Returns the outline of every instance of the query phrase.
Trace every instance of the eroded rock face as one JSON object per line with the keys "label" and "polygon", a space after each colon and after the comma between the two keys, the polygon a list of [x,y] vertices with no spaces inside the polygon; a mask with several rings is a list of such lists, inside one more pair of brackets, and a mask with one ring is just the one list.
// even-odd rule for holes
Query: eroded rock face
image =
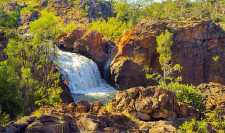
{"label": "eroded rock face", "polygon": [[65,83],[66,82],[61,79],[63,78],[60,78],[59,86],[61,86],[63,91],[60,95],[60,99],[61,98],[63,103],[69,103],[74,102],[74,100],[70,93],[70,89],[69,88]]}
{"label": "eroded rock face", "polygon": [[142,87],[137,87],[129,89],[125,91],[122,91],[117,94],[116,98],[112,99],[109,103],[109,105],[113,106],[109,109],[111,112],[127,112],[134,115],[135,117],[145,121],[161,119],[172,120],[176,118],[195,118],[200,116],[200,112],[197,110],[191,107],[184,104],[178,104],[176,101],[176,97],[174,93],[168,90],[159,87],[150,86],[146,88]]}
{"label": "eroded rock face", "polygon": [[[174,34],[174,39],[173,37],[174,44],[172,47],[172,64],[180,64],[183,68],[180,75],[181,75],[183,79],[183,83],[198,85],[203,82],[210,82],[208,81],[224,83],[225,79],[225,70],[224,66],[225,62],[223,59],[225,55],[224,53],[225,41],[225,32],[221,28],[211,21],[191,22],[187,22],[155,20],[143,20],[138,23],[131,29],[124,32],[119,38],[117,43],[117,47],[114,48],[112,52],[111,73],[116,85],[119,90],[124,90],[131,87],[140,86],[146,86],[149,84],[154,84],[154,82],[148,81],[146,80],[145,75],[143,71],[144,66],[150,67],[154,69],[159,72],[161,71],[158,59],[159,56],[156,50],[157,43],[155,38],[167,29]],[[212,61],[212,57],[216,57],[214,56],[219,56],[218,64],[215,66],[212,66],[216,63]]]}
{"label": "eroded rock face", "polygon": [[62,47],[65,51],[66,50],[73,52],[76,52],[81,54],[91,59],[95,62],[96,62],[99,67],[103,69],[104,65],[104,61],[106,60],[107,56],[107,54],[103,51],[102,42],[102,34],[96,31],[80,30],[74,30],[73,32],[59,36],[59,37],[61,44],[61,49]]}
{"label": "eroded rock face", "polygon": [[113,9],[111,3],[106,1],[107,2],[103,2],[87,1],[81,1],[81,4],[84,6],[82,6],[85,11],[85,6],[89,6],[88,10],[88,14],[87,17],[97,19],[95,18],[99,18],[101,17],[105,19],[107,19],[107,17],[112,17],[116,15],[113,13]]}
{"label": "eroded rock face", "polygon": [[195,88],[200,89],[203,94],[203,101],[206,106],[207,112],[211,112],[212,111],[217,110],[223,115],[225,115],[225,86],[217,83],[210,82],[209,84],[201,84]]}

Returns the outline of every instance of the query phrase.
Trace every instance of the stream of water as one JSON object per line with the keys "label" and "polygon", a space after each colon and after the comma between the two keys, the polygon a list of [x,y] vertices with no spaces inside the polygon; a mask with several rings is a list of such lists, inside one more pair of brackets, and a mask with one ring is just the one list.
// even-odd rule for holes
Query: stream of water
{"label": "stream of water", "polygon": [[[58,56],[56,60],[59,62],[59,70],[63,75],[62,79],[64,80],[68,80],[70,84],[66,85],[70,88],[71,95],[73,96],[75,102],[78,101],[83,100],[87,100],[91,103],[97,101],[101,101],[99,102],[105,103],[110,99],[111,99],[116,96],[116,91],[113,87],[106,83],[106,81],[101,78],[99,70],[97,65],[92,60],[85,57],[81,55],[74,53],[66,52],[59,50],[57,50],[57,52]],[[108,65],[108,63],[105,64]]]}

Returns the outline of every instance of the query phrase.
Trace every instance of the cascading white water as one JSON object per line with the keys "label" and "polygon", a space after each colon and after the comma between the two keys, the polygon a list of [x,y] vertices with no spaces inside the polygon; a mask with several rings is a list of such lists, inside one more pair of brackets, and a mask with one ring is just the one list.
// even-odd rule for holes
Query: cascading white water
{"label": "cascading white water", "polygon": [[[59,64],[59,71],[63,73],[63,80],[68,80],[69,82],[68,86],[75,100],[77,96],[78,97],[81,97],[77,100],[83,100],[82,98],[86,99],[85,98],[84,96],[95,97],[96,101],[99,98],[108,97],[116,92],[114,88],[109,85],[101,78],[99,70],[97,66],[92,60],[78,54],[74,53],[64,52],[60,50],[57,50],[58,55],[59,55],[56,60],[58,60]],[[82,96],[82,97],[79,96],[83,95]]]}

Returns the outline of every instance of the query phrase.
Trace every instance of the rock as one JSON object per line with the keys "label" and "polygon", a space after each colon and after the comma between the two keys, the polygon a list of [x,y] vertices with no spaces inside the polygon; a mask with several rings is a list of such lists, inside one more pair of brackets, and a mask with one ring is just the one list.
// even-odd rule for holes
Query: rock
{"label": "rock", "polygon": [[[214,82],[225,83],[225,67],[224,69],[225,60],[222,60],[225,56],[223,53],[224,49],[225,39],[225,32],[221,28],[211,21],[204,21],[180,22],[169,20],[165,21],[160,20],[156,20],[144,19],[136,24],[133,28],[126,31],[119,37],[116,46],[113,50],[111,57],[112,61],[110,67],[111,74],[117,87],[117,89],[122,90],[133,87],[140,86],[144,86],[153,85],[157,83],[153,81],[147,81],[143,69],[145,66],[150,67],[157,71],[161,74],[160,65],[158,61],[159,55],[157,52],[156,47],[157,46],[156,37],[167,29],[174,34],[172,50],[172,64],[180,64],[183,68],[180,74],[183,79],[182,83],[189,84],[199,85],[201,83]],[[211,58],[216,56],[220,56],[217,67],[213,67],[214,62]]]}
{"label": "rock", "polygon": [[65,80],[62,82],[66,85],[69,85],[69,80]]}
{"label": "rock", "polygon": [[77,107],[76,108],[76,112],[81,113],[86,113],[90,111],[90,106],[87,100],[83,100],[81,101],[80,101],[76,103]]}
{"label": "rock", "polygon": [[167,132],[168,133],[172,133],[176,131],[176,128],[174,126],[168,125],[157,125],[153,127],[149,130],[149,133],[163,133]]}
{"label": "rock", "polygon": [[97,101],[93,103],[90,105],[90,112],[94,113],[98,113],[102,106],[104,106],[101,102]]}
{"label": "rock", "polygon": [[209,112],[216,110],[219,110],[221,114],[221,115],[225,115],[225,109],[224,111],[225,105],[225,93],[224,95],[225,90],[225,86],[217,83],[210,82],[209,84],[204,84],[204,83],[199,85],[199,86],[195,87],[198,89],[203,93],[203,102],[206,106],[206,111]]}
{"label": "rock", "polygon": [[74,31],[66,35],[65,34],[60,36],[61,47],[65,50],[76,52],[77,52],[93,60],[93,61],[97,63],[101,70],[103,70],[104,64],[105,59],[106,61],[107,54],[103,51],[102,42],[102,34],[96,31],[80,30],[74,30]]}
{"label": "rock", "polygon": [[147,133],[145,132],[149,133],[147,132],[151,133],[154,132],[152,133],[157,133],[172,132],[176,131],[176,129],[177,129],[179,125],[177,125],[177,122],[179,121],[165,121],[159,120],[161,121],[154,121],[146,122],[142,121],[137,123],[140,128],[141,131]]}
{"label": "rock", "polygon": [[18,129],[17,129],[13,126],[5,126],[7,127],[3,127],[1,133],[15,133],[19,132]]}
{"label": "rock", "polygon": [[87,131],[94,131],[98,129],[99,125],[99,123],[95,121],[94,120],[89,118],[81,117],[78,122],[78,124],[79,128],[80,128]]}
{"label": "rock", "polygon": [[[110,101],[109,100],[109,105],[112,105],[112,109],[109,110],[109,112],[127,112],[129,113],[136,112],[137,117],[141,120],[150,121],[148,120],[157,119],[172,120],[176,118],[199,118],[200,116],[200,111],[197,110],[189,106],[182,104],[178,104],[176,101],[176,95],[172,92],[163,88],[154,86],[150,86],[146,88],[142,87],[139,87],[131,88],[125,91],[122,91],[118,92],[116,98],[115,98]],[[182,107],[184,106],[185,108]]]}
{"label": "rock", "polygon": [[38,117],[34,116],[25,116],[15,122],[15,124],[30,124],[35,121],[35,119]]}
{"label": "rock", "polygon": [[75,103],[71,103],[67,106],[67,110],[70,112],[75,112],[76,110],[77,105]]}
{"label": "rock", "polygon": [[150,114],[149,116],[147,113],[137,112],[137,116],[139,119],[148,121],[151,120]]}
{"label": "rock", "polygon": [[16,122],[11,122],[8,126],[4,127],[4,128],[0,126],[0,132],[13,133],[22,133],[26,131],[27,126],[35,121],[36,117],[34,116],[26,116],[22,117],[22,118],[15,121]]}
{"label": "rock", "polygon": [[63,91],[60,95],[61,98],[63,103],[67,103],[68,104],[74,102],[74,100],[70,93],[70,90],[66,84],[65,85],[62,79],[62,77],[60,77],[59,87],[60,86],[61,86]]}
{"label": "rock", "polygon": [[0,132],[3,132],[3,128],[4,128],[1,124],[0,126]]}
{"label": "rock", "polygon": [[107,19],[108,17],[112,17],[116,15],[113,13],[113,9],[111,4],[109,3],[111,2],[104,1],[106,2],[102,2],[88,1],[81,1],[82,6],[83,4],[83,9],[85,9],[85,5],[86,6],[90,7],[88,9],[88,13],[87,17],[89,17],[91,21],[91,18],[95,18],[94,19],[102,17],[102,18]]}
{"label": "rock", "polygon": [[70,128],[69,130],[68,122],[59,120],[59,118],[52,116],[46,115],[44,115],[38,118],[31,124],[26,128],[26,132],[43,132],[54,133],[58,133],[65,132],[65,133],[69,132]]}

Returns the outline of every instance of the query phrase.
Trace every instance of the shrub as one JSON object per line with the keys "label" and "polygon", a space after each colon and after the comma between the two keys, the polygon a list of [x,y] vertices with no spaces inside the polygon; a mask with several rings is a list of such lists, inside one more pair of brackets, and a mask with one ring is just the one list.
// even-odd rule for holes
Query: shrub
{"label": "shrub", "polygon": [[211,132],[212,130],[216,130],[218,132],[224,132],[225,128],[225,121],[221,119],[222,118],[218,115],[221,113],[214,111],[211,113],[209,113],[205,116],[208,116],[204,119],[199,120],[199,121],[195,119],[193,119],[190,121],[188,122],[187,120],[183,125],[182,124],[179,128],[177,132],[180,133],[186,132],[187,133],[195,133],[199,132],[204,133]]}
{"label": "shrub", "polygon": [[0,124],[4,124],[3,125],[7,124],[7,121],[8,123],[10,119],[8,114],[4,113],[1,111],[1,106],[0,108]]}
{"label": "shrub", "polygon": [[170,90],[176,93],[177,101],[185,103],[196,108],[201,110],[202,111],[206,110],[205,109],[205,105],[202,102],[202,95],[201,91],[196,89],[191,85],[180,84],[177,82],[172,82],[168,84],[161,84],[160,86],[164,87],[169,90]]}
{"label": "shrub", "polygon": [[115,39],[121,35],[125,30],[131,27],[131,23],[127,23],[122,21],[116,20],[118,19],[111,17],[113,18],[108,18],[108,21],[107,21],[102,18],[98,19],[99,20],[94,21],[85,27],[84,28],[84,29],[95,30],[96,30],[102,33],[103,34],[103,38],[105,38],[115,41]]}

